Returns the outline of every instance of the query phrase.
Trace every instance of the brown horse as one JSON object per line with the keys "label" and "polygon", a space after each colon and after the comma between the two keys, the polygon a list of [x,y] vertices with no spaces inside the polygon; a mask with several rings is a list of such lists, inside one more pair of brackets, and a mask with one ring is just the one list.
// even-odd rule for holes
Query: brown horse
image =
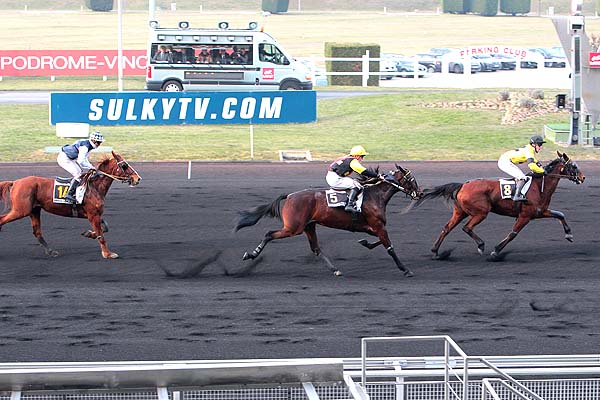
{"label": "brown horse", "polygon": [[[379,238],[378,242],[370,243],[364,239],[358,242],[371,250],[382,243],[399,268],[405,275],[412,276],[412,272],[403,266],[398,258],[390,241],[386,228],[386,205],[394,194],[401,191],[415,199],[419,197],[420,191],[416,180],[408,170],[396,165],[396,169],[388,174],[394,177],[394,182],[375,179],[365,182],[362,206],[362,212],[356,215],[346,212],[343,207],[339,208],[332,208],[327,205],[325,190],[306,190],[280,196],[271,203],[257,207],[251,210],[240,212],[240,217],[235,227],[235,231],[245,227],[254,225],[264,216],[274,217],[283,221],[283,229],[267,232],[264,239],[260,243],[251,253],[245,252],[243,260],[255,259],[263,250],[267,243],[275,239],[279,239],[298,235],[304,232],[308,239],[312,252],[316,255],[322,257],[335,275],[341,275],[341,273],[322,252],[317,239],[316,224],[343,230],[365,232]],[[280,204],[285,200],[284,206]]]}
{"label": "brown horse", "polygon": [[108,248],[103,234],[108,230],[102,218],[104,207],[105,197],[113,181],[115,180],[135,186],[142,180],[139,174],[118,154],[112,152],[112,158],[105,159],[98,164],[95,171],[88,172],[83,178],[83,182],[87,181],[87,189],[84,202],[80,205],[53,203],[54,187],[54,179],[50,178],[31,176],[12,181],[0,182],[0,200],[11,205],[10,211],[4,215],[0,215],[0,231],[4,224],[29,216],[31,220],[34,235],[47,254],[51,256],[57,256],[58,252],[50,248],[42,235],[40,214],[42,209],[52,214],[69,217],[87,218],[90,222],[92,229],[81,234],[92,239],[98,239],[101,249],[103,258],[118,258],[118,254],[111,252]]}
{"label": "brown horse", "polygon": [[479,254],[484,254],[485,242],[474,233],[473,229],[486,218],[490,212],[497,214],[516,218],[511,232],[500,242],[496,245],[490,256],[490,260],[498,260],[502,258],[499,254],[518,234],[532,219],[547,218],[555,218],[559,220],[565,232],[565,239],[572,242],[573,236],[562,212],[549,209],[549,204],[561,178],[565,178],[579,184],[584,181],[585,177],[574,162],[564,153],[557,152],[558,158],[550,162],[545,168],[545,174],[533,176],[526,202],[514,202],[511,198],[503,199],[498,180],[474,180],[463,183],[452,183],[425,190],[423,196],[406,209],[412,209],[428,199],[439,197],[454,201],[452,217],[443,228],[431,250],[434,259],[446,259],[450,254],[452,250],[437,254],[444,239],[463,219],[470,217],[462,229],[468,235],[476,242]]}

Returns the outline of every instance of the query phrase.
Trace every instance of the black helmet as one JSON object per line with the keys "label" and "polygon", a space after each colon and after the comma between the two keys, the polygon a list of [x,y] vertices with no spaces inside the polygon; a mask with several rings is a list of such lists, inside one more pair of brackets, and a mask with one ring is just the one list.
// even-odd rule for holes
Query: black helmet
{"label": "black helmet", "polygon": [[530,144],[536,144],[541,145],[544,143],[546,143],[542,137],[543,136],[537,135],[533,135],[530,140]]}

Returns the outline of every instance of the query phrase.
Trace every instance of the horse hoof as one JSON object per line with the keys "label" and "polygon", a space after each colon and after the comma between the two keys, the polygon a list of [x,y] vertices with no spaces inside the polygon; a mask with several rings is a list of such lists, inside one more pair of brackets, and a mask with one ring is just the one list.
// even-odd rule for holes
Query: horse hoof
{"label": "horse hoof", "polygon": [[342,272],[338,270],[334,272],[334,276],[342,276]]}
{"label": "horse hoof", "polygon": [[414,273],[412,271],[408,270],[404,272],[404,276],[409,277],[413,277],[414,275]]}
{"label": "horse hoof", "polygon": [[254,257],[250,254],[247,252],[245,252],[242,258],[242,260],[243,260],[246,261],[244,260],[254,259]]}
{"label": "horse hoof", "polygon": [[479,255],[484,255],[484,247],[478,247],[478,251]]}
{"label": "horse hoof", "polygon": [[108,255],[104,255],[102,256],[106,259],[114,259],[119,258],[119,255],[116,253],[109,253]]}
{"label": "horse hoof", "polygon": [[54,258],[59,256],[61,254],[57,251],[55,250],[51,250],[47,252],[47,255]]}
{"label": "horse hoof", "polygon": [[363,246],[368,247],[368,241],[365,239],[361,239],[356,242]]}
{"label": "horse hoof", "polygon": [[566,240],[570,242],[573,242],[573,235],[571,234],[566,234],[565,237]]}

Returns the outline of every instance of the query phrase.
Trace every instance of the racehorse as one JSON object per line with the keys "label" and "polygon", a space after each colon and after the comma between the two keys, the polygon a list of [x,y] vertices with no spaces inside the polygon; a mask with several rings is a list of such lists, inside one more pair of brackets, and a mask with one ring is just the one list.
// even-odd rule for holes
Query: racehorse
{"label": "racehorse", "polygon": [[[338,277],[341,273],[322,252],[319,245],[316,232],[316,224],[343,230],[365,232],[378,238],[378,242],[370,243],[365,239],[358,242],[370,249],[382,244],[393,259],[397,267],[408,276],[413,276],[412,272],[402,264],[398,258],[390,241],[386,228],[386,205],[394,194],[401,191],[414,199],[419,198],[420,190],[416,180],[409,170],[396,165],[396,169],[387,174],[394,177],[393,181],[380,180],[376,178],[365,181],[365,186],[363,194],[362,210],[360,214],[354,214],[346,212],[343,207],[339,208],[328,207],[325,191],[308,189],[301,191],[279,196],[272,203],[259,206],[251,210],[241,212],[235,230],[254,225],[265,215],[283,220],[283,229],[267,232],[264,238],[256,248],[250,253],[246,252],[242,260],[255,259],[270,241],[298,235],[304,232],[308,239],[311,249],[314,254],[323,258],[332,272]],[[285,200],[284,206],[280,204]]]}
{"label": "racehorse", "polygon": [[118,254],[109,250],[103,235],[108,229],[102,218],[104,207],[105,197],[113,181],[119,181],[134,186],[140,183],[142,177],[118,154],[112,151],[112,158],[106,158],[97,165],[96,170],[91,170],[82,177],[82,185],[87,181],[87,188],[83,204],[61,204],[53,202],[54,192],[54,179],[35,176],[30,176],[13,181],[6,181],[0,182],[0,200],[5,203],[5,210],[10,203],[11,208],[8,213],[0,216],[0,231],[4,224],[29,216],[32,224],[33,234],[49,256],[58,256],[58,252],[50,248],[42,235],[40,214],[42,209],[52,214],[68,217],[88,218],[93,230],[84,231],[82,235],[99,241],[103,257],[109,259],[118,258]]}
{"label": "racehorse", "polygon": [[451,183],[424,190],[422,197],[408,206],[405,212],[419,205],[425,200],[440,197],[454,201],[452,218],[446,223],[431,250],[434,259],[446,259],[450,254],[452,250],[437,254],[444,239],[463,219],[470,217],[462,229],[468,235],[476,242],[479,254],[484,254],[485,242],[473,232],[474,227],[483,221],[490,212],[497,214],[516,218],[511,231],[503,240],[496,245],[489,258],[493,261],[501,260],[500,253],[532,219],[547,218],[555,218],[559,220],[565,232],[565,239],[572,242],[573,236],[562,212],[549,209],[549,204],[561,178],[569,179],[577,184],[584,182],[585,177],[574,162],[564,153],[557,152],[558,158],[546,165],[544,174],[535,174],[532,179],[526,202],[514,202],[510,197],[503,200],[499,180],[488,180],[480,179],[459,183]]}

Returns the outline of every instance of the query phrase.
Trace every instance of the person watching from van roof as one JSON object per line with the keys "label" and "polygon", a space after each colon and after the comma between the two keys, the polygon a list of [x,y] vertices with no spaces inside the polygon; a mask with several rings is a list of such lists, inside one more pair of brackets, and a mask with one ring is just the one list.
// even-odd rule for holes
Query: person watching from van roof
{"label": "person watching from van roof", "polygon": [[231,63],[231,59],[229,54],[227,53],[225,48],[220,48],[217,57],[216,62],[220,64],[229,64]]}
{"label": "person watching from van roof", "polygon": [[167,62],[172,63],[173,61],[172,56],[171,54],[167,52],[167,48],[165,45],[161,45],[159,49],[152,59],[152,61],[159,62]]}
{"label": "person watching from van roof", "polygon": [[234,53],[233,57],[234,63],[239,64],[249,64],[249,61],[247,49],[242,47]]}
{"label": "person watching from van roof", "polygon": [[212,57],[208,51],[207,47],[203,47],[198,55],[198,56],[196,60],[197,63],[213,63],[213,61]]}

